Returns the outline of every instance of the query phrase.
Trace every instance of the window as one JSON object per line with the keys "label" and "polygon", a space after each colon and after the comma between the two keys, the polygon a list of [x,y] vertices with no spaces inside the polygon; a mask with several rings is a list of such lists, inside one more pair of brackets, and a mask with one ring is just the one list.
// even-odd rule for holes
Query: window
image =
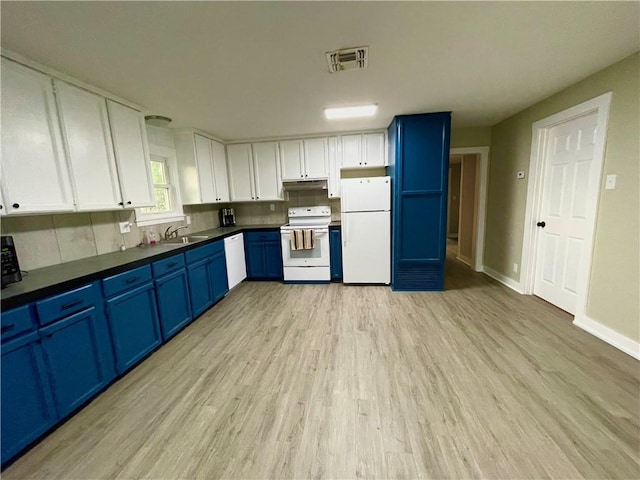
{"label": "window", "polygon": [[177,181],[177,173],[175,165],[175,152],[168,148],[150,144],[150,166],[151,174],[155,195],[155,206],[136,209],[136,223],[143,226],[183,220],[183,213],[178,190],[176,183],[171,183]]}

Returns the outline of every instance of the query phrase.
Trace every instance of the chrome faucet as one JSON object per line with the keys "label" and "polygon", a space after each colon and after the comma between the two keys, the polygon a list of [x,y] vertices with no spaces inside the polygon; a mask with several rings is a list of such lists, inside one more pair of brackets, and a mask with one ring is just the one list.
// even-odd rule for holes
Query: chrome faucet
{"label": "chrome faucet", "polygon": [[181,229],[185,229],[189,227],[186,225],[177,227],[173,230],[170,230],[174,227],[170,226],[166,229],[164,236],[165,240],[168,240],[172,238],[178,238],[178,233]]}

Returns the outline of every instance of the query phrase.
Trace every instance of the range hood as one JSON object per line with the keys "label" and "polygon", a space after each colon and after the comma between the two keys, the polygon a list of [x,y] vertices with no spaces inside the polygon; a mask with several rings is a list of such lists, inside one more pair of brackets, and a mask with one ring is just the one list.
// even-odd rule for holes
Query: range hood
{"label": "range hood", "polygon": [[328,184],[327,180],[302,180],[298,181],[283,181],[283,188],[287,191],[316,190],[328,190]]}

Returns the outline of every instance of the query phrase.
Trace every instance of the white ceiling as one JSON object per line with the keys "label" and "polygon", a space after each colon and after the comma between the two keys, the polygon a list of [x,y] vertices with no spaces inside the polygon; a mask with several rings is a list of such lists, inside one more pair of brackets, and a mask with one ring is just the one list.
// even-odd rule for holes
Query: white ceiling
{"label": "white ceiling", "polygon": [[[195,2],[1,2],[1,46],[148,108],[150,113],[172,116],[175,126],[193,126],[227,140],[386,127],[395,114],[452,110],[454,127],[489,126],[640,49],[640,2]],[[324,53],[335,48],[370,45],[369,69],[329,74]],[[378,103],[378,115],[372,119],[329,122],[323,118],[322,107],[367,103]]]}

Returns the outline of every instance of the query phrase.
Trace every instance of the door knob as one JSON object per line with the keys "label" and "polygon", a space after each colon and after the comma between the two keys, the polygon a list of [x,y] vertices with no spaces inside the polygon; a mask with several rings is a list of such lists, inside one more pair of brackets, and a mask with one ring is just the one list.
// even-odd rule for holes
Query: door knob
{"label": "door knob", "polygon": [[546,222],[542,221],[541,222],[537,222],[536,226],[543,228],[546,226]]}

